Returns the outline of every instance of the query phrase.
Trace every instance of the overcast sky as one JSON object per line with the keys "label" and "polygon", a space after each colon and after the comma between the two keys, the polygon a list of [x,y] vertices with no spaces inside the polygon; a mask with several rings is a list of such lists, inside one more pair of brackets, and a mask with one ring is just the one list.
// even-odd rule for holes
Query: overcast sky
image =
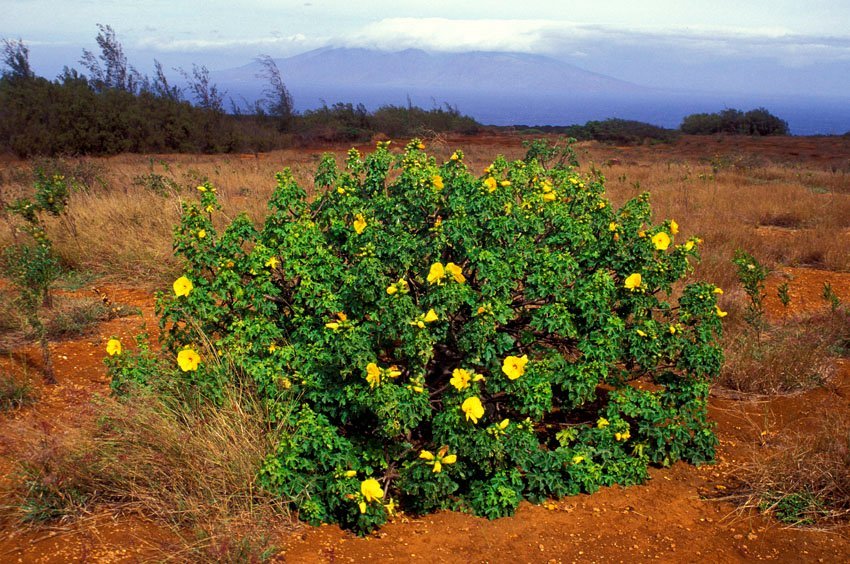
{"label": "overcast sky", "polygon": [[30,46],[32,63],[38,73],[52,77],[65,65],[77,66],[82,48],[96,50],[97,22],[113,26],[133,65],[147,73],[155,57],[168,67],[204,64],[212,70],[245,64],[261,53],[281,58],[323,46],[357,46],[390,49],[414,47],[429,50],[486,50],[537,53],[557,57],[591,70],[647,85],[668,86],[683,79],[697,87],[709,87],[724,75],[740,90],[760,72],[770,73],[770,88],[793,88],[795,84],[824,94],[841,95],[850,87],[850,3],[846,0],[613,0],[606,1],[528,0],[513,2],[438,0],[407,2],[397,0],[329,1],[252,0],[239,2],[218,0],[155,0],[128,2],[101,0],[0,0],[0,37],[21,38]]}

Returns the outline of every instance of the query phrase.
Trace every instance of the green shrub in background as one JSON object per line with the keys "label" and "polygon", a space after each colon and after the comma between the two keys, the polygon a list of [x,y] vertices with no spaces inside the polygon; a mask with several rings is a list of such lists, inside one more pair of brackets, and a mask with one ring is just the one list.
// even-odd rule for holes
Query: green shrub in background
{"label": "green shrub in background", "polygon": [[159,301],[165,361],[144,348],[138,354],[113,346],[108,362],[117,390],[128,383],[150,385],[166,362],[170,376],[183,388],[215,401],[228,383],[255,386],[265,403],[267,417],[286,423],[291,431],[269,454],[260,477],[263,487],[292,501],[302,519],[311,523],[334,522],[360,532],[373,530],[399,509],[416,514],[450,507],[493,518],[511,514],[522,499],[534,501],[645,481],[648,466],[684,460],[699,464],[713,459],[716,439],[705,413],[708,390],[722,363],[715,286],[705,283],[680,284],[697,256],[698,238],[675,244],[678,227],[674,221],[653,224],[646,194],[615,210],[604,196],[603,177],[582,177],[568,163],[551,166],[532,157],[510,163],[500,157],[479,176],[467,169],[460,151],[438,164],[415,139],[398,155],[383,142],[367,157],[352,149],[342,171],[331,155],[320,163],[315,180],[320,193],[312,203],[287,170],[279,174],[265,223],[257,228],[243,215],[219,232],[211,218],[220,208],[212,185],[199,186],[200,204],[185,203],[174,249],[185,261],[185,272]]}

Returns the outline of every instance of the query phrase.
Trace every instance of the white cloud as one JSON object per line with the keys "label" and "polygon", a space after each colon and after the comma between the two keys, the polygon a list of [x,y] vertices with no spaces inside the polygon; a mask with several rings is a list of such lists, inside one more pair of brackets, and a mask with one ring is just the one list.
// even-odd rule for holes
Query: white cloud
{"label": "white cloud", "polygon": [[441,18],[387,18],[367,25],[358,31],[332,40],[335,45],[364,47],[391,50],[411,48],[439,51],[505,51],[562,55],[577,53],[588,57],[594,50],[630,47],[672,49],[718,57],[756,57],[774,59],[787,64],[801,65],[821,61],[850,60],[850,37],[819,37],[796,34],[780,27],[759,27],[749,28],[693,26],[682,28],[623,27],[565,21],[517,19],[485,19],[465,20]]}
{"label": "white cloud", "polygon": [[135,48],[148,49],[155,51],[178,53],[191,53],[213,51],[255,49],[275,50],[276,53],[288,53],[299,52],[327,45],[328,38],[309,38],[299,33],[283,37],[279,36],[244,38],[202,38],[178,39],[171,37],[166,38],[154,36],[143,38],[136,42]]}

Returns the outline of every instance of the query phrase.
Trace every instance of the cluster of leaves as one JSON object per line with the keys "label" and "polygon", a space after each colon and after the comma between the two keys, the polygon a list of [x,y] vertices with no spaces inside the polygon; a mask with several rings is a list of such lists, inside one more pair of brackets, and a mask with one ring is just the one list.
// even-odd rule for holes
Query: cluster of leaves
{"label": "cluster of leaves", "polygon": [[772,114],[766,108],[758,108],[745,112],[735,109],[726,109],[716,113],[699,113],[686,116],[680,126],[680,130],[685,134],[704,135],[723,133],[737,135],[765,136],[770,135],[788,135],[790,130],[787,122]]}
{"label": "cluster of leaves", "polygon": [[716,440],[705,412],[708,388],[723,362],[718,340],[721,329],[715,286],[705,283],[680,284],[698,255],[696,237],[674,245],[678,227],[674,221],[653,224],[646,194],[615,210],[605,197],[602,176],[583,177],[568,163],[547,166],[540,146],[527,159],[509,162],[500,157],[479,176],[469,170],[460,151],[438,164],[415,139],[399,155],[382,142],[366,158],[352,149],[342,170],[330,154],[321,161],[314,181],[321,194],[311,202],[288,170],[279,173],[264,225],[257,227],[242,215],[220,232],[212,218],[220,208],[211,184],[199,185],[200,203],[185,203],[174,249],[185,261],[185,272],[158,302],[164,334],[164,361],[147,350],[135,354],[114,343],[108,361],[117,390],[130,381],[144,385],[165,369],[180,385],[216,399],[232,374],[255,387],[265,402],[267,416],[293,429],[267,458],[260,477],[263,487],[293,501],[301,518],[312,523],[336,522],[362,533],[382,524],[398,508],[417,514],[452,507],[492,518],[513,513],[520,501],[594,491],[602,485],[639,483],[647,478],[647,466],[685,460],[699,464],[713,459]]}

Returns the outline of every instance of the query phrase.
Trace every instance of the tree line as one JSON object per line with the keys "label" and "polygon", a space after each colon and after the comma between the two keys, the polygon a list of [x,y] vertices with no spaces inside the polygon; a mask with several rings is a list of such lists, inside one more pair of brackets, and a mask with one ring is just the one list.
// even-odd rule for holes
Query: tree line
{"label": "tree line", "polygon": [[80,61],[82,71],[66,66],[55,80],[36,76],[29,62],[29,48],[23,41],[4,39],[2,43],[2,74],[0,78],[0,152],[10,152],[22,157],[37,155],[106,155],[126,152],[149,153],[178,152],[242,152],[271,150],[300,142],[365,140],[380,131],[389,135],[415,135],[425,130],[473,132],[481,126],[449,105],[426,110],[413,106],[385,106],[371,113],[362,105],[336,104],[300,114],[295,111],[292,97],[274,60],[266,54],[256,58],[262,68],[258,78],[265,80],[264,96],[245,109],[230,100],[229,113],[224,105],[226,96],[211,79],[209,69],[194,64],[191,69],[176,69],[187,84],[183,88],[169,82],[161,64],[155,60],[153,76],[144,75],[130,64],[111,26],[98,24],[98,53],[84,49]]}

